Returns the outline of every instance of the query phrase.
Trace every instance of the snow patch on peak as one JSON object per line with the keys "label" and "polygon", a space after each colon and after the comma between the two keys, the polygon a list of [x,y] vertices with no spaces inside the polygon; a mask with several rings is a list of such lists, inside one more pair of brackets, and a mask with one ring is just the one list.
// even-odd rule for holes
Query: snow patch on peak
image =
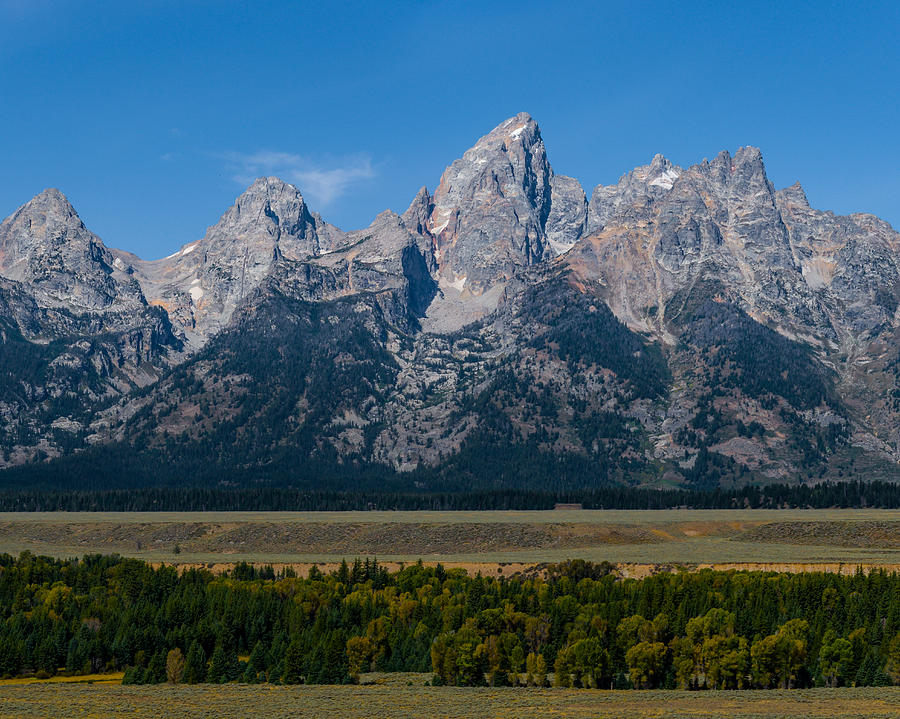
{"label": "snow patch on peak", "polygon": [[575,243],[565,243],[550,239],[549,243],[551,247],[557,256],[563,255],[574,247]]}
{"label": "snow patch on peak", "polygon": [[680,175],[680,173],[670,168],[665,171],[660,175],[649,183],[650,186],[657,186],[667,190],[670,190],[673,186],[675,181]]}
{"label": "snow patch on peak", "polygon": [[431,234],[437,236],[446,229],[449,224],[449,219],[447,219],[440,225],[434,227],[430,229]]}
{"label": "snow patch on peak", "polygon": [[454,277],[453,281],[444,277],[439,278],[439,286],[442,288],[451,288],[462,294],[467,281],[467,276],[464,275],[459,277]]}
{"label": "snow patch on peak", "polygon": [[437,236],[446,229],[449,224],[452,214],[452,208],[446,207],[436,207],[433,211],[429,223],[429,231],[432,235]]}

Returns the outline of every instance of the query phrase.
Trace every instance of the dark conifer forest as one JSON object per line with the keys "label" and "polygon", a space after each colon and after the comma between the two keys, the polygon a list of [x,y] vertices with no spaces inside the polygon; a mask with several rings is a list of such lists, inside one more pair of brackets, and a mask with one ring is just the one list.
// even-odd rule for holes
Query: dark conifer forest
{"label": "dark conifer forest", "polygon": [[432,682],[459,685],[556,685],[580,687],[734,689],[755,687],[872,686],[900,683],[900,576],[878,570],[854,575],[700,571],[660,574],[642,579],[620,579],[610,565],[575,561],[550,567],[543,576],[488,577],[416,563],[392,574],[373,560],[346,562],[329,575],[313,568],[308,577],[240,564],[224,576],[198,569],[177,569],[114,556],[87,556],[77,561],[23,555],[0,555],[0,675],[5,677],[125,671],[125,683],[200,682],[350,683],[367,671],[433,672]]}
{"label": "dark conifer forest", "polygon": [[467,492],[414,490],[407,487],[393,491],[377,490],[311,490],[298,488],[265,486],[246,488],[230,488],[197,486],[78,490],[53,489],[35,490],[0,489],[0,511],[242,511],[456,510],[548,510],[558,503],[581,503],[585,509],[659,509],[682,508],[700,509],[845,508],[900,508],[900,483],[849,481],[838,483],[823,483],[811,486],[775,484],[716,490],[656,489],[617,486],[565,491],[517,490]]}

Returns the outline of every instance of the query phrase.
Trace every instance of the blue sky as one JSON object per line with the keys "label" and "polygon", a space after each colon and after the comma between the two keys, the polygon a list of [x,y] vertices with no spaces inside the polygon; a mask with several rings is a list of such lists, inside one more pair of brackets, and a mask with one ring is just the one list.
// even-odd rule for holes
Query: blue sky
{"label": "blue sky", "polygon": [[588,191],[599,182],[606,184],[660,152],[682,166],[746,144],[761,146],[770,178],[779,187],[801,180],[813,205],[838,212],[869,211],[900,227],[900,3],[771,3],[673,2],[316,3],[197,1],[102,2],[51,0],[0,0],[0,216],[5,216],[45,187],[56,186],[67,194],[85,221],[106,243],[153,259],[203,235],[255,174],[278,174],[298,185],[311,206],[344,230],[364,226],[383,208],[402,211],[422,184],[435,188],[443,168],[503,119],[524,109],[539,122],[554,170],[577,177]]}

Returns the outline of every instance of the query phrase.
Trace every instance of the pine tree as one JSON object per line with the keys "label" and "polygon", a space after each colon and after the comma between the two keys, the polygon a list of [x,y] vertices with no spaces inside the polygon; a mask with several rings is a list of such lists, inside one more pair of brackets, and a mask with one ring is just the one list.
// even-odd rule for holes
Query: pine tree
{"label": "pine tree", "polygon": [[236,681],[240,679],[244,673],[246,669],[239,660],[236,649],[232,648],[230,651],[226,652],[226,669],[225,671],[226,681]]}
{"label": "pine tree", "polygon": [[122,685],[130,685],[132,684],[137,685],[144,684],[144,678],[145,670],[140,667],[129,667],[125,672],[122,681]]}
{"label": "pine tree", "polygon": [[258,683],[265,680],[266,660],[266,651],[261,641],[257,641],[252,651],[248,660],[246,670],[244,674],[243,681],[247,683]]}
{"label": "pine tree", "polygon": [[299,642],[296,638],[288,645],[284,659],[284,670],[281,679],[284,684],[298,684],[303,682],[303,651]]}
{"label": "pine tree", "polygon": [[895,684],[900,684],[900,631],[891,640],[888,645],[886,672],[890,679]]}
{"label": "pine tree", "polygon": [[880,668],[878,665],[871,652],[866,654],[865,658],[860,666],[855,679],[855,685],[860,687],[867,686],[873,686],[876,675]]}
{"label": "pine tree", "polygon": [[190,645],[187,656],[184,673],[184,681],[189,684],[203,683],[206,679],[206,655],[201,645],[195,639]]}
{"label": "pine tree", "polygon": [[166,658],[167,654],[165,650],[161,649],[153,655],[145,673],[144,679],[144,683],[149,684],[160,684],[166,682]]}
{"label": "pine tree", "polygon": [[346,587],[349,583],[350,579],[350,571],[347,563],[345,558],[342,558],[342,560],[336,575],[338,581]]}
{"label": "pine tree", "polygon": [[214,650],[206,676],[207,683],[217,684],[229,681],[228,674],[228,659],[225,651],[221,644],[217,644]]}

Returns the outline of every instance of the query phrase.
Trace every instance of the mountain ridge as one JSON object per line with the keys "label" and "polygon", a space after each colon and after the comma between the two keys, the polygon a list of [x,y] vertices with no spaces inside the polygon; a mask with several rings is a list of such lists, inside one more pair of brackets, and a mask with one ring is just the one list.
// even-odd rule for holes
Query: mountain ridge
{"label": "mountain ridge", "polygon": [[447,167],[433,195],[423,186],[403,213],[381,212],[366,229],[342,232],[309,208],[298,189],[276,178],[258,178],[204,235],[168,257],[150,261],[105,246],[83,224],[60,192],[44,192],[0,224],[0,318],[17,344],[46,336],[68,348],[37,362],[59,367],[79,344],[110,336],[103,363],[88,351],[96,376],[90,394],[81,390],[77,371],[47,394],[68,397],[66,414],[40,392],[45,375],[8,372],[0,401],[5,465],[59,457],[47,472],[84,448],[123,447],[165,466],[167,481],[307,482],[368,472],[429,486],[460,487],[601,484],[613,482],[699,487],[773,481],[815,481],[855,476],[897,479],[900,454],[900,237],[889,224],[863,212],[844,217],[812,209],[799,183],[777,191],[768,179],[760,149],[746,146],[682,169],[660,155],[588,195],[576,179],[553,173],[537,122],[522,112],[500,124]]}

